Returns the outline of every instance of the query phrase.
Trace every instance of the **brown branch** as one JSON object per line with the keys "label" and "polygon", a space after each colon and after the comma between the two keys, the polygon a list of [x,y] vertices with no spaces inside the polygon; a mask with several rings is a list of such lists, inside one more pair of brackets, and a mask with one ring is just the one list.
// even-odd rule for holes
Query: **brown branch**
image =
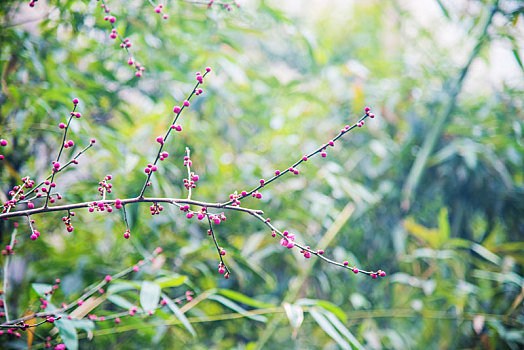
{"label": "brown branch", "polygon": [[[242,207],[226,205],[222,203],[212,203],[182,198],[181,199],[160,197],[159,198],[135,197],[136,198],[120,199],[122,205],[133,203],[168,203],[179,206],[183,204],[194,205],[202,207],[218,208],[222,209],[246,212],[252,214],[257,214],[262,215],[264,211]],[[43,207],[0,214],[0,220],[10,218],[30,215],[34,215],[48,212],[65,211],[81,208],[87,208],[93,205],[93,202],[111,205],[115,205],[115,200],[107,200],[103,201],[93,201],[69,204],[65,205],[49,207]]]}

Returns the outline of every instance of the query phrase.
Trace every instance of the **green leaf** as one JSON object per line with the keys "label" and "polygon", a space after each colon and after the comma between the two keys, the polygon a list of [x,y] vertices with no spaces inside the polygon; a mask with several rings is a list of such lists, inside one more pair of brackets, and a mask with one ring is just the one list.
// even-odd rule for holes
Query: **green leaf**
{"label": "green leaf", "polygon": [[448,240],[450,235],[450,228],[447,208],[444,207],[440,210],[438,218],[439,236],[440,240],[439,245],[441,246],[444,242]]}
{"label": "green leaf", "polygon": [[144,311],[147,312],[155,309],[158,305],[161,293],[161,289],[159,285],[153,282],[149,281],[143,281],[140,294],[140,303]]}
{"label": "green leaf", "polygon": [[284,308],[287,316],[290,322],[290,325],[295,329],[301,328],[300,327],[304,318],[303,314],[303,310],[302,307],[284,302],[283,305]]}
{"label": "green leaf", "polygon": [[94,330],[95,329],[95,325],[93,321],[91,320],[83,319],[81,320],[73,319],[69,321],[72,322],[74,327],[77,329],[81,329],[88,333]]}
{"label": "green leaf", "polygon": [[357,349],[360,350],[364,350],[364,348],[353,335],[336,316],[332,313],[328,311],[324,311],[323,313],[328,319],[336,328],[339,332],[347,338],[352,346]]}
{"label": "green leaf", "polygon": [[135,305],[127,300],[121,296],[120,295],[112,294],[106,298],[114,304],[120,307],[128,310],[134,307]]}
{"label": "green leaf", "polygon": [[448,11],[441,1],[442,0],[437,0],[437,4],[438,4],[441,10],[447,19],[450,19],[450,16]]}
{"label": "green leaf", "polygon": [[415,222],[415,220],[411,217],[409,217],[404,220],[403,224],[407,231],[414,236],[421,240],[425,241],[430,247],[435,248],[439,248],[441,243],[440,234],[439,230],[435,229],[430,229],[423,226]]}
{"label": "green leaf", "polygon": [[520,57],[518,49],[512,49],[512,52],[520,68],[524,71],[524,66],[522,61]]}
{"label": "green leaf", "polygon": [[222,295],[229,299],[234,300],[240,303],[257,308],[273,308],[277,306],[275,305],[259,301],[243,294],[232,290],[226,289],[219,289],[217,292]]}
{"label": "green leaf", "polygon": [[188,320],[185,315],[178,307],[167,295],[163,294],[163,298],[166,300],[167,304],[166,304],[173,313],[175,316],[182,324],[191,334],[194,338],[196,335],[196,333],[191,324]]}
{"label": "green leaf", "polygon": [[45,294],[45,293],[50,291],[51,289],[52,291],[52,285],[48,284],[37,283],[33,283],[32,286],[33,290],[41,297],[46,297]]}
{"label": "green leaf", "polygon": [[183,284],[187,281],[187,276],[179,275],[180,276],[168,277],[162,277],[155,280],[155,284],[156,282],[162,289],[170,287],[175,287],[179,286]]}
{"label": "green leaf", "polygon": [[263,323],[267,322],[267,318],[263,316],[257,315],[251,315],[247,314],[247,310],[244,309],[232,301],[223,297],[219,295],[211,295],[207,298],[214,300],[235,311],[241,314],[246,316],[246,317],[256,321],[263,322]]}
{"label": "green leaf", "polygon": [[55,324],[59,331],[59,334],[63,342],[66,346],[68,350],[78,350],[78,339],[76,330],[74,324],[71,320],[66,319],[62,318],[55,321],[54,325]]}
{"label": "green leaf", "polygon": [[107,289],[107,292],[111,294],[116,294],[123,291],[131,290],[135,290],[139,289],[140,285],[134,282],[128,281],[114,281],[116,282],[111,282],[111,283]]}
{"label": "green leaf", "polygon": [[341,348],[346,349],[351,349],[350,344],[345,340],[342,337],[337,331],[326,317],[322,313],[318,311],[314,308],[309,308],[309,312],[314,319],[317,323],[332,339],[336,341]]}
{"label": "green leaf", "polygon": [[314,306],[319,306],[326,310],[327,310],[333,313],[345,322],[347,321],[347,317],[344,312],[344,311],[334,304],[328,301],[322,300],[303,298],[298,300],[297,299],[296,305]]}
{"label": "green leaf", "polygon": [[471,243],[471,248],[472,250],[483,258],[491,262],[496,265],[499,265],[501,262],[501,258],[484,247],[476,243]]}

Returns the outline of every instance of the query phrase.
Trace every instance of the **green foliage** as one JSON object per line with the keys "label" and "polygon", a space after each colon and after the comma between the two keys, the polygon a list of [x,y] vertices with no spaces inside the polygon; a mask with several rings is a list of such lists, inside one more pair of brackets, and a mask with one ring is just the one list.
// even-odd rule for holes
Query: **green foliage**
{"label": "green foliage", "polygon": [[[134,264],[160,245],[164,251],[154,263],[108,285],[105,297],[89,312],[106,317],[134,306],[151,311],[162,297],[176,298],[194,290],[193,301],[170,302],[151,316],[122,317],[121,323],[62,319],[55,322],[59,337],[69,348],[184,349],[479,348],[518,349],[524,342],[522,301],[524,297],[524,159],[522,95],[521,9],[512,1],[499,1],[501,7],[483,38],[482,32],[494,2],[469,0],[464,8],[449,1],[420,2],[374,1],[313,1],[309,2],[247,1],[232,12],[173,0],[164,4],[170,19],[164,22],[147,1],[108,0],[117,18],[117,29],[131,39],[133,56],[148,68],[141,79],[135,77],[124,53],[108,36],[110,29],[96,1],[39,1],[30,12],[25,1],[0,1],[0,136],[10,142],[0,150],[6,157],[0,164],[1,201],[22,176],[43,180],[62,140],[57,126],[70,113],[72,97],[79,97],[82,117],[72,123],[71,136],[76,145],[64,155],[74,155],[94,137],[98,140],[77,165],[56,178],[64,203],[98,200],[97,183],[107,174],[113,174],[113,198],[137,197],[144,180],[143,168],[157,152],[155,137],[164,133],[173,118],[172,107],[180,104],[195,83],[194,73],[209,65],[213,69],[203,85],[204,92],[180,118],[183,131],[165,145],[171,157],[160,166],[148,195],[185,198],[183,158],[185,146],[191,147],[192,169],[201,176],[191,198],[213,202],[225,201],[231,192],[251,189],[278,169],[282,170],[356,120],[368,104],[378,117],[344,138],[323,158],[313,158],[300,168],[300,176],[287,176],[263,190],[263,200],[245,199],[242,205],[263,210],[275,226],[296,234],[297,240],[313,247],[326,242],[326,255],[365,268],[386,270],[387,278],[374,280],[302,256],[280,246],[261,223],[242,213],[228,213],[228,219],[215,232],[232,274],[226,281],[217,272],[218,256],[204,225],[186,219],[177,208],[167,205],[162,214],[152,218],[146,205],[126,205],[131,232],[129,241],[121,237],[126,228],[120,211],[103,214],[79,210],[73,219],[74,231],[67,234],[59,212],[32,217],[42,235],[36,243],[29,240],[27,221],[21,217],[16,252],[10,263],[10,286],[7,292],[11,314],[20,316],[39,308],[39,298],[60,278],[60,289],[51,297],[54,305],[75,301],[87,287]],[[0,222],[0,242],[8,245],[14,220]],[[25,334],[20,341],[0,336],[1,348],[25,348]],[[406,185],[417,158],[423,159],[416,186]],[[462,81],[459,76],[478,43],[480,47]],[[420,155],[432,134],[436,143],[426,159]],[[48,323],[35,329],[44,338],[54,329]],[[439,129],[436,120],[447,120]]]}

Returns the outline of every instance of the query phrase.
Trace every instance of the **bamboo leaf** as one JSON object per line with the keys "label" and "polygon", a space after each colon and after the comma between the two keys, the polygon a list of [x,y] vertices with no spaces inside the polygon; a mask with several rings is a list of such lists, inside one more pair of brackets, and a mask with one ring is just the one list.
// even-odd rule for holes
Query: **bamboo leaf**
{"label": "bamboo leaf", "polygon": [[329,320],[320,312],[315,309],[316,308],[312,308],[308,311],[317,323],[332,339],[336,341],[339,346],[344,349],[351,349],[350,344],[345,340],[342,337],[333,326]]}
{"label": "bamboo leaf", "polygon": [[161,289],[159,285],[153,282],[149,281],[143,281],[140,294],[140,303],[144,311],[146,312],[154,310],[157,306],[159,302],[161,291]]}

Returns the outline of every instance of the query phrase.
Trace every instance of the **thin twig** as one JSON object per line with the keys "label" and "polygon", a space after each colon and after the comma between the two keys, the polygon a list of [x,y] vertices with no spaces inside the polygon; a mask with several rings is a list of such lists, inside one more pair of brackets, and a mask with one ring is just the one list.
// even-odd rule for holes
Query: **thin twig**
{"label": "thin twig", "polygon": [[[90,142],[90,144],[83,149],[78,153],[69,161],[58,169],[55,173],[58,173],[62,171],[72,164],[85,152],[94,145],[94,142]],[[50,174],[41,182],[37,185],[33,187],[30,191],[25,194],[26,197],[32,193],[37,189],[43,185],[47,180],[51,179],[52,175],[53,174]],[[30,199],[27,199],[17,202],[17,204],[27,202],[27,201],[40,197],[34,197]]]}
{"label": "thin twig", "polygon": [[[2,299],[3,301],[5,315],[6,321],[9,321],[9,317],[7,299],[8,276],[8,269],[10,257],[10,251],[6,256],[4,264],[3,285]],[[11,235],[10,244],[11,249],[14,249],[14,245],[15,243],[17,231],[18,230],[15,226]]]}
{"label": "thin twig", "polygon": [[[294,245],[293,247],[296,247],[304,251],[306,251],[314,255],[328,263],[344,268],[351,270],[354,270],[356,267],[337,262],[326,257],[318,251],[311,249],[304,245],[297,243],[293,241]],[[271,224],[269,220],[256,213],[249,213],[262,222],[267,226],[274,232],[281,236],[281,237],[287,240],[289,239],[279,230]],[[358,269],[357,273],[362,273],[368,275],[379,275],[379,271],[367,271],[356,268]]]}
{"label": "thin twig", "polygon": [[[56,159],[56,163],[59,163],[60,158],[64,148],[68,130],[71,121],[75,115],[76,108],[78,104],[74,104],[74,106],[73,110],[70,114],[70,116],[66,125],[64,131],[62,142]],[[53,168],[51,176],[50,183],[47,190],[47,194],[45,202],[44,207],[47,207],[48,205],[49,200],[51,192],[51,187],[53,183],[55,175],[56,175],[57,171]]]}
{"label": "thin twig", "polygon": [[188,184],[187,189],[188,187],[188,195],[187,199],[191,199],[192,190],[191,181],[191,166],[190,151],[189,147],[186,147],[186,154],[188,158],[188,159],[186,162],[187,172],[188,176],[187,178]]}
{"label": "thin twig", "polygon": [[[341,130],[339,134],[329,142],[320,146],[319,148],[312,152],[302,157],[291,166],[284,170],[275,174],[273,177],[266,181],[265,181],[250,191],[237,197],[237,201],[247,197],[281,177],[290,172],[303,162],[327,149],[328,147],[333,146],[335,142],[345,134],[349,133],[352,130],[362,124],[367,117],[373,118],[374,114],[367,113],[356,122],[356,123],[351,126],[347,126]],[[224,202],[224,205],[228,205],[234,202],[234,199]]]}
{"label": "thin twig", "polygon": [[222,255],[222,250],[219,246],[216,239],[213,229],[209,213],[207,213],[206,218],[207,216],[209,227],[209,231],[211,235],[218,253],[220,260],[220,266],[222,266],[225,270],[225,272],[224,277],[229,278],[230,274],[230,272],[226,264],[224,263]]}
{"label": "thin twig", "polygon": [[[161,143],[154,162],[153,163],[155,166],[158,162],[164,146],[172,130],[174,129],[176,122],[186,106],[182,104],[174,119],[163,138],[163,142]],[[138,197],[142,198],[151,178],[153,171],[150,171],[148,174],[142,189]],[[197,89],[201,84],[198,80],[190,94],[185,101],[190,101],[194,94],[196,93]],[[206,68],[206,72],[202,76],[204,79],[209,72]]]}

